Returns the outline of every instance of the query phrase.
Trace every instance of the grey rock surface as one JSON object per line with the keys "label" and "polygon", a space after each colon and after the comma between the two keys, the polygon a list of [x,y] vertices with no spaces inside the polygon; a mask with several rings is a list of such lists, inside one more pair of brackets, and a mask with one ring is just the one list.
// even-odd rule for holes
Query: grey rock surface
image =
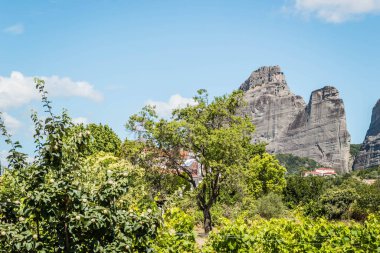
{"label": "grey rock surface", "polygon": [[355,160],[353,167],[354,170],[359,169],[363,169],[378,166],[380,166],[380,101],[379,99],[372,112],[371,123],[360,151]]}
{"label": "grey rock surface", "polygon": [[334,168],[340,173],[350,172],[349,159],[350,136],[347,130],[345,113],[343,101],[339,97],[338,89],[328,86],[312,92],[308,105],[304,102],[303,98],[292,93],[287,85],[285,77],[279,66],[262,67],[251,74],[251,75],[239,88],[245,92],[246,107],[242,109],[242,112],[252,118],[252,122],[256,125],[256,131],[253,141],[258,142],[264,141],[268,143],[267,150],[272,153],[292,154],[298,156],[311,158],[324,166]]}

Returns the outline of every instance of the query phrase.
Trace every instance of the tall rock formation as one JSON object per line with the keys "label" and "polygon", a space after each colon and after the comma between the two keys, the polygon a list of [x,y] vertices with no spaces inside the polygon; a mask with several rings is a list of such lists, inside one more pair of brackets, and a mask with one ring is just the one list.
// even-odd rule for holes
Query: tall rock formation
{"label": "tall rock formation", "polygon": [[373,167],[380,166],[380,101],[379,99],[373,109],[372,114],[371,123],[360,151],[355,160],[353,168],[356,169],[361,169]]}
{"label": "tall rock formation", "polygon": [[268,143],[267,150],[274,153],[287,153],[303,157],[311,158],[325,166],[335,168],[338,172],[343,173],[350,171],[349,164],[349,156],[350,136],[347,130],[346,125],[345,111],[342,99],[339,98],[339,92],[333,87],[328,86],[313,92],[307,105],[301,97],[293,94],[290,90],[286,82],[285,77],[278,65],[272,67],[262,67],[251,74],[251,75],[239,88],[245,92],[245,100],[249,103],[246,107],[242,109],[243,113],[250,116],[253,122],[256,126],[256,130],[254,138],[255,142],[263,141]]}

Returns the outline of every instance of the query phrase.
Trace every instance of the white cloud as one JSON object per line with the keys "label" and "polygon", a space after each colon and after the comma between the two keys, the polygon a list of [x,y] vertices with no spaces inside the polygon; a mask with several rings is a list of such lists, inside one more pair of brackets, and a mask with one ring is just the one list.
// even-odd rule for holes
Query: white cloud
{"label": "white cloud", "polygon": [[73,118],[72,120],[74,124],[82,124],[86,125],[90,122],[89,121],[87,118],[83,117],[76,117],[78,118]]}
{"label": "white cloud", "polygon": [[[0,110],[2,110],[13,107],[18,107],[40,98],[40,97],[35,88],[33,77],[24,76],[22,73],[15,71],[11,73],[10,77],[4,77],[0,76]],[[102,94],[93,87],[90,83],[82,81],[74,81],[67,77],[61,78],[57,76],[45,77],[41,77],[46,83],[46,89],[49,93],[49,96],[74,96],[87,98],[96,101],[100,101],[103,99]]]}
{"label": "white cloud", "polygon": [[171,115],[173,109],[183,108],[187,106],[188,105],[194,105],[197,103],[191,98],[185,98],[178,94],[176,94],[171,96],[168,102],[158,101],[154,101],[150,100],[145,104],[156,106],[156,111],[158,115],[162,117],[166,117]]}
{"label": "white cloud", "polygon": [[4,123],[7,128],[11,134],[14,134],[21,126],[21,122],[7,113],[5,112],[1,114],[4,121]]}
{"label": "white cloud", "polygon": [[315,15],[319,18],[328,22],[335,23],[339,23],[368,14],[375,14],[380,13],[380,0],[293,0],[293,8],[299,13],[306,16],[311,15]]}
{"label": "white cloud", "polygon": [[11,34],[18,35],[23,33],[24,32],[24,28],[23,24],[14,24],[14,25],[7,27],[3,30],[5,32]]}

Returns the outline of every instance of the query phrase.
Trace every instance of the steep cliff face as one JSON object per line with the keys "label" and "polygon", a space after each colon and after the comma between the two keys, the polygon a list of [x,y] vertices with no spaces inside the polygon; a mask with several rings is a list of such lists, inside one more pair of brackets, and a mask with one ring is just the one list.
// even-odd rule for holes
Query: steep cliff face
{"label": "steep cliff face", "polygon": [[252,118],[252,122],[256,127],[255,141],[261,141],[268,142],[267,148],[269,151],[278,152],[278,140],[285,135],[289,127],[295,119],[298,114],[303,111],[306,105],[302,97],[294,95],[289,89],[283,74],[278,66],[271,67],[263,67],[253,72],[249,78],[239,88],[245,91],[245,98],[248,103],[247,107],[243,109],[244,113]]}
{"label": "steep cliff face", "polygon": [[345,114],[343,102],[339,97],[339,92],[333,87],[328,86],[313,92],[307,105],[302,97],[294,95],[290,90],[286,82],[285,77],[278,66],[272,67],[263,67],[253,72],[249,78],[239,88],[245,91],[245,98],[248,104],[242,111],[251,117],[253,122],[256,126],[256,132],[254,137],[254,141],[263,141],[268,142],[267,151],[275,153],[287,153],[303,157],[309,157],[326,166],[334,168],[341,173],[349,172],[349,154],[350,136],[347,130]]}
{"label": "steep cliff face", "polygon": [[372,114],[371,123],[360,151],[355,160],[353,168],[356,169],[361,169],[373,167],[380,166],[380,99],[377,103],[373,109]]}

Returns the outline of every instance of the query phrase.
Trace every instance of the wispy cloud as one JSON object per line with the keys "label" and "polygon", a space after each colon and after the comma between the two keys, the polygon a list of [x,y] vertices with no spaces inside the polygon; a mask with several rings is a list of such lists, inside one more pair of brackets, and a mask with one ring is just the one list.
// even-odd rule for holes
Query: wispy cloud
{"label": "wispy cloud", "polygon": [[296,13],[306,16],[315,16],[327,22],[334,23],[340,23],[363,16],[369,14],[380,14],[380,0],[293,0],[291,3],[291,8],[296,11]]}
{"label": "wispy cloud", "polygon": [[12,25],[8,27],[6,27],[3,31],[7,33],[15,35],[19,35],[23,33],[24,33],[24,25],[22,24],[16,24]]}
{"label": "wispy cloud", "polygon": [[197,103],[191,98],[185,98],[178,94],[176,94],[171,96],[167,102],[163,101],[158,101],[148,100],[146,104],[149,105],[155,106],[157,114],[162,117],[169,117],[174,109],[183,108],[187,106],[188,105],[194,105]]}
{"label": "wispy cloud", "polygon": [[[18,107],[40,98],[35,88],[33,77],[24,76],[21,72],[14,71],[7,77],[0,76],[0,110],[5,110],[5,109]],[[63,97],[67,97],[71,96],[82,97],[96,101],[100,101],[104,98],[101,93],[95,89],[93,85],[84,81],[74,81],[67,77],[62,78],[57,76],[43,77],[41,77],[46,83],[46,88],[50,96]]]}

